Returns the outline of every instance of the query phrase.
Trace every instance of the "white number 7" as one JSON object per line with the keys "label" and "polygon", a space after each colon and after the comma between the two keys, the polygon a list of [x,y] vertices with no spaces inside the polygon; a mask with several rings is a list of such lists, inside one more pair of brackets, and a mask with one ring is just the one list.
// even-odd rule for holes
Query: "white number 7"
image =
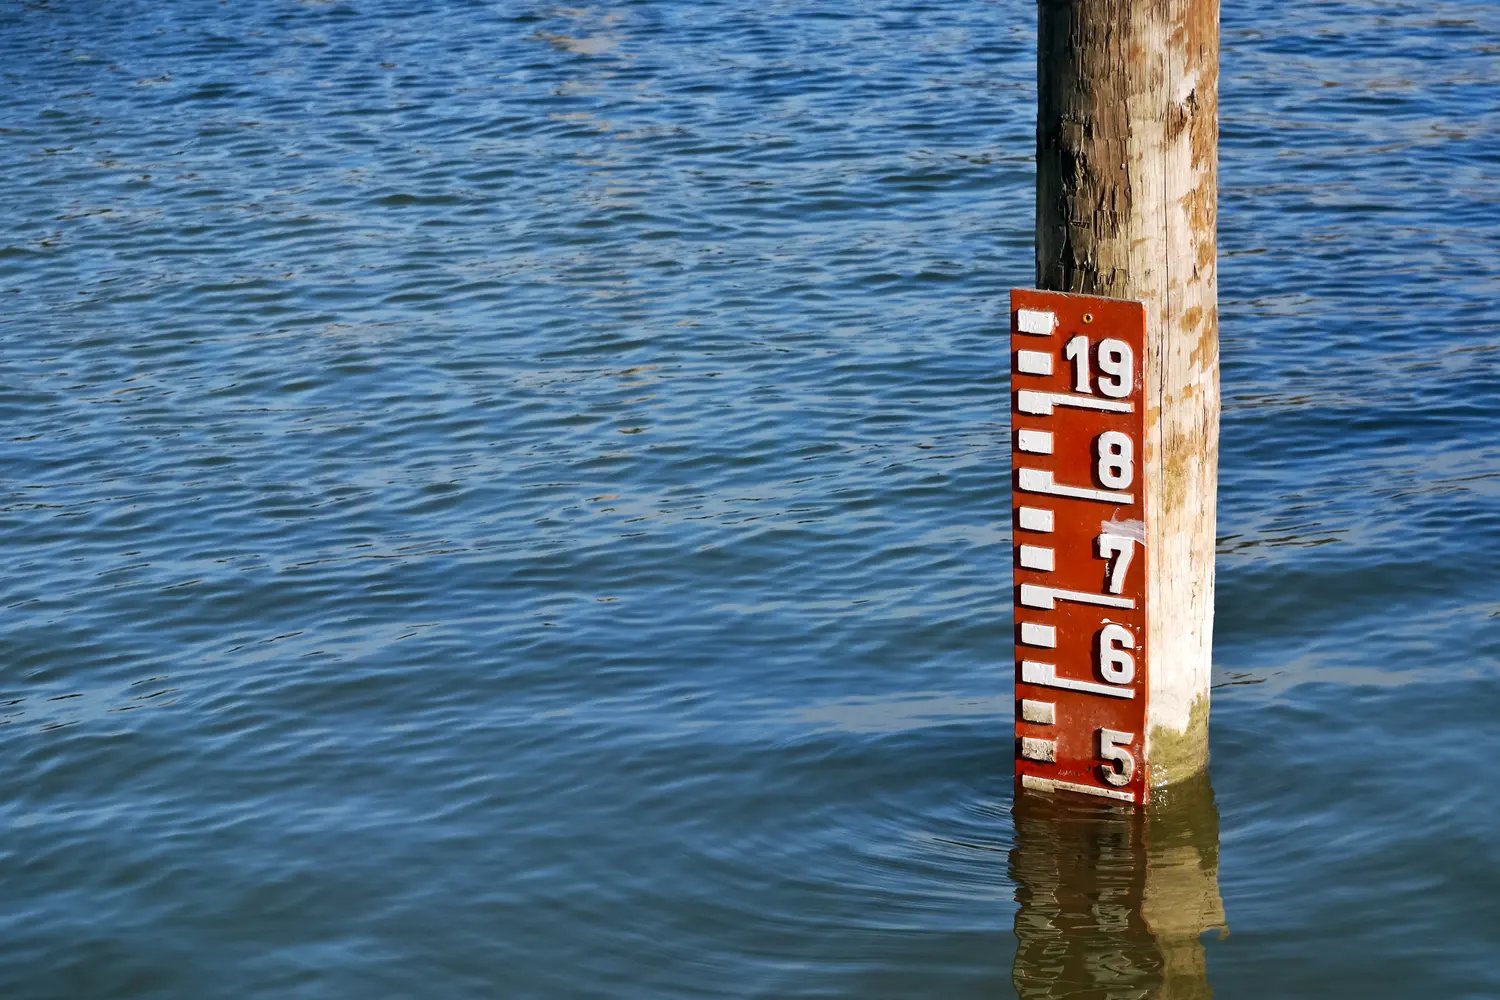
{"label": "white number 7", "polygon": [[1102,532],[1098,537],[1099,556],[1107,560],[1114,559],[1109,568],[1107,582],[1107,592],[1114,594],[1122,593],[1130,562],[1133,557],[1136,539]]}

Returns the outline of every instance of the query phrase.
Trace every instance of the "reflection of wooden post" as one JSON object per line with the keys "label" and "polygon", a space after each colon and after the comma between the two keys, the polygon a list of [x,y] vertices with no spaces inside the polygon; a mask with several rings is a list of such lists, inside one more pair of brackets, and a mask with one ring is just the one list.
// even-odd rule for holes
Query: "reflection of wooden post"
{"label": "reflection of wooden post", "polygon": [[1221,938],[1229,933],[1218,883],[1219,849],[1219,819],[1206,771],[1158,793],[1146,818],[1147,871],[1141,907],[1142,918],[1155,939],[1162,957],[1160,999],[1211,997],[1201,935],[1208,930],[1218,930]]}
{"label": "reflection of wooden post", "polygon": [[1083,797],[1019,796],[1014,807],[1016,842],[1010,856],[1010,873],[1016,887],[1014,987],[1023,1000],[1087,996],[1151,997],[1155,1000],[1209,1000],[1212,995],[1201,936],[1207,929],[1228,933],[1218,885],[1219,821],[1206,772],[1177,784],[1155,798],[1151,811],[1126,812]]}
{"label": "reflection of wooden post", "polygon": [[1216,289],[1216,233],[1218,0],[1040,0],[1037,180],[1037,283],[1043,289],[1140,300],[1147,309],[1145,454],[1143,467],[1148,524],[1147,567],[1149,680],[1146,755],[1151,784],[1156,787],[1190,775],[1206,765],[1219,406]]}

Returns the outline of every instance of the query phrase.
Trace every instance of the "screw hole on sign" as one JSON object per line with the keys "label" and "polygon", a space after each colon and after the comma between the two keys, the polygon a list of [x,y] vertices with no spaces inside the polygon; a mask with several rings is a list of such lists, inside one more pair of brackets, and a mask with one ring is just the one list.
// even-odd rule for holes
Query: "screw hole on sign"
{"label": "screw hole on sign", "polygon": [[1094,318],[1092,313],[1084,313],[1082,319],[1085,324],[1091,324]]}

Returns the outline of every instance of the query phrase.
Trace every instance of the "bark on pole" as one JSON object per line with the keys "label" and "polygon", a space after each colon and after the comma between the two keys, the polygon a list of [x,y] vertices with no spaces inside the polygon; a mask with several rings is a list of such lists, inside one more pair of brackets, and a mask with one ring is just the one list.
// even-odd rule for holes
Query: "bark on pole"
{"label": "bark on pole", "polygon": [[1217,106],[1219,0],[1039,0],[1037,166],[1037,287],[1044,289],[1140,300],[1147,308],[1145,490],[1152,535],[1146,548],[1149,607],[1146,763],[1152,787],[1180,780],[1205,768],[1213,605],[1219,404],[1216,287]]}

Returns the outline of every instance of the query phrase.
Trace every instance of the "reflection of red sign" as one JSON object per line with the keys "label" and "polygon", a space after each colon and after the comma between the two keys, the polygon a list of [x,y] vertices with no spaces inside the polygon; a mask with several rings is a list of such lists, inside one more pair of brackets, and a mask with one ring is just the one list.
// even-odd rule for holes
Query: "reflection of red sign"
{"label": "reflection of red sign", "polygon": [[1139,302],[1021,289],[1011,291],[1013,513],[1016,641],[1016,773],[1023,788],[1080,793],[1137,803],[1145,799],[1146,641],[1146,527],[1144,469],[1144,376],[1145,308]]}

